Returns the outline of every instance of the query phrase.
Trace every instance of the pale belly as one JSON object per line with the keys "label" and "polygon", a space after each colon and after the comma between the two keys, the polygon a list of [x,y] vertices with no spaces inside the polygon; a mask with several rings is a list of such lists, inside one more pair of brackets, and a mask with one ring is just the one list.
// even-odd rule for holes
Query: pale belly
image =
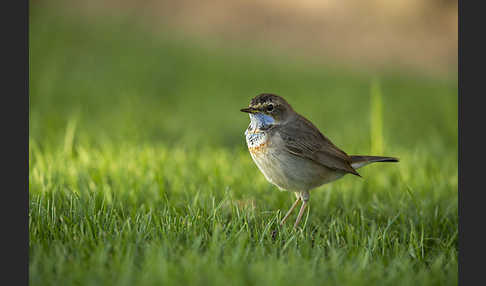
{"label": "pale belly", "polygon": [[252,158],[267,180],[281,189],[292,191],[307,191],[329,182],[333,181],[343,176],[344,172],[338,172],[316,163],[312,161],[287,152],[283,147],[283,142],[279,142],[279,135],[274,135],[269,141],[269,136],[263,132],[257,133],[247,133],[246,139],[248,148]]}

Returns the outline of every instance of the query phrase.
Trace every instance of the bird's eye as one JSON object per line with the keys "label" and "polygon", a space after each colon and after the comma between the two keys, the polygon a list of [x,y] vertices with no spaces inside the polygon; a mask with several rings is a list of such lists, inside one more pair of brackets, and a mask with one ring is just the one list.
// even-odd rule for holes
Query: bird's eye
{"label": "bird's eye", "polygon": [[266,109],[268,110],[266,111],[272,111],[274,107],[273,106],[271,103],[270,105],[268,105]]}

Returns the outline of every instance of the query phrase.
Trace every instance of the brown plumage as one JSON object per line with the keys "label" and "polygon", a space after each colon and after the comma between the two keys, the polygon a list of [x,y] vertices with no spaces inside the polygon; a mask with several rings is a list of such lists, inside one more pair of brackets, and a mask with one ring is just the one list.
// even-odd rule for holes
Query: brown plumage
{"label": "brown plumage", "polygon": [[245,133],[248,147],[253,159],[268,181],[282,189],[296,192],[297,200],[281,222],[282,225],[300,200],[304,201],[294,226],[298,225],[305,207],[310,197],[309,190],[333,181],[349,173],[361,177],[356,169],[375,162],[398,162],[397,158],[390,157],[349,155],[335,145],[326,137],[307,119],[295,111],[286,100],[279,96],[272,94],[262,94],[252,99],[248,107],[240,110],[250,114],[251,121],[250,125]]}

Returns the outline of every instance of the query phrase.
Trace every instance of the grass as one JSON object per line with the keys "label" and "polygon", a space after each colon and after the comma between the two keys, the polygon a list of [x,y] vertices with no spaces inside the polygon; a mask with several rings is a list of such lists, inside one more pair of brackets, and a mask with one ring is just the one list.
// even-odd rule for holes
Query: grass
{"label": "grass", "polygon": [[[173,32],[163,31],[155,36],[128,24],[124,19],[83,19],[32,5],[30,27],[29,251],[29,279],[31,285],[272,285],[457,285],[458,224],[457,205],[457,81],[417,78],[394,73],[390,75],[369,75],[304,62],[288,61],[283,57],[264,57],[256,51],[227,50],[174,36]],[[350,154],[369,154],[372,149],[402,159],[399,164],[378,164],[360,169],[362,179],[350,175],[311,192],[310,208],[303,218],[303,230],[293,231],[289,222],[272,240],[272,232],[293,201],[293,196],[269,184],[251,160],[245,145],[243,134],[249,118],[238,110],[259,92],[274,92],[283,96],[301,113],[311,120],[335,143]]]}

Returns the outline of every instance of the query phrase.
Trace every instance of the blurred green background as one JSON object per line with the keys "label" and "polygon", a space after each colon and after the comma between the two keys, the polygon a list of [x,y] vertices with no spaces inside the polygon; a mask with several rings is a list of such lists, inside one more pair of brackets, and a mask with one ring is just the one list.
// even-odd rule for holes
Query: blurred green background
{"label": "blurred green background", "polygon": [[42,142],[58,142],[63,135],[69,120],[76,120],[76,140],[95,142],[102,140],[144,141],[197,145],[206,143],[245,148],[243,132],[248,123],[248,117],[237,110],[247,105],[252,97],[263,92],[275,93],[285,97],[301,113],[312,121],[339,146],[352,153],[370,151],[370,90],[373,81],[378,81],[383,101],[384,135],[388,146],[400,146],[409,150],[434,139],[437,144],[449,146],[451,154],[455,153],[457,137],[457,80],[442,76],[438,77],[424,76],[418,66],[416,72],[393,70],[391,64],[382,70],[371,70],[367,65],[353,69],[340,68],[338,64],[326,65],[324,60],[285,55],[270,42],[264,47],[249,47],[234,40],[232,44],[218,43],[219,38],[198,36],[189,37],[180,30],[161,25],[146,30],[137,16],[110,11],[109,15],[75,11],[73,5],[40,1],[31,3],[30,44],[30,85],[31,105],[30,137]]}
{"label": "blurred green background", "polygon": [[[226,285],[228,278],[239,285],[258,284],[368,284],[457,285],[457,3],[450,1],[330,1],[265,1],[214,1],[87,1],[78,2],[30,1],[30,58],[29,182],[30,282],[34,285],[57,283],[77,285],[205,284]],[[402,160],[399,164],[368,167],[360,170],[364,180],[347,177],[312,193],[310,218],[303,235],[285,231],[276,247],[267,234],[272,224],[290,205],[293,197],[268,184],[248,155],[244,135],[250,119],[238,109],[247,106],[252,97],[264,92],[281,95],[346,153],[396,156]]]}

